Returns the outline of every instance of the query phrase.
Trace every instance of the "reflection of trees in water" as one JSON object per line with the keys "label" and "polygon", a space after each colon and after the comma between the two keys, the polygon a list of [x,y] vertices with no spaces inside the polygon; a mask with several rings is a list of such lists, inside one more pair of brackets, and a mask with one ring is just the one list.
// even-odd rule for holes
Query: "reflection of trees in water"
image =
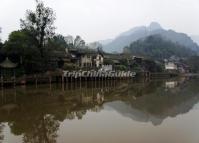
{"label": "reflection of trees in water", "polygon": [[[175,117],[180,114],[183,114],[189,112],[196,103],[198,103],[199,99],[199,89],[197,85],[198,85],[199,81],[197,80],[189,80],[191,81],[178,83],[178,86],[165,90],[165,86],[164,82],[153,82],[149,84],[147,83],[142,86],[138,88],[134,85],[128,87],[125,91],[120,94],[117,95],[117,97],[120,97],[120,100],[124,101],[120,109],[119,105],[113,105],[113,104],[109,106],[113,106],[115,110],[116,110],[123,115],[133,119],[133,120],[140,121],[151,121],[154,125],[158,125],[161,124],[164,119],[168,117]],[[139,89],[141,88],[142,90],[142,96],[138,96],[140,92],[136,92],[141,90]],[[137,98],[132,98],[132,97],[136,97]],[[122,95],[127,95],[125,96]]]}
{"label": "reflection of trees in water", "polygon": [[73,112],[75,111],[66,113],[66,119],[72,120],[76,118],[76,116],[78,120],[79,118],[79,120],[83,118],[83,117],[86,113],[88,111],[84,110],[80,110],[80,111]]}
{"label": "reflection of trees in water", "polygon": [[117,99],[115,98],[118,97],[122,100],[130,100],[128,101],[134,100],[147,94],[152,94],[156,92],[158,88],[162,87],[164,82],[162,81],[158,81],[154,82],[143,82],[133,83],[127,84],[129,83],[124,84],[120,84],[122,85],[120,86],[113,92],[107,95],[112,95],[105,98],[109,98],[109,97],[113,99]]}
{"label": "reflection of trees in water", "polygon": [[0,143],[2,143],[3,139],[4,139],[3,130],[5,126],[5,125],[1,123],[0,126]]}
{"label": "reflection of trees in water", "polygon": [[[172,89],[178,92],[171,92],[171,90],[165,91],[164,89],[165,81],[155,81],[157,82],[139,83],[134,83],[130,84],[126,83],[121,83],[114,87],[107,89],[107,87],[87,87],[79,89],[80,88],[75,89],[67,90],[63,93],[62,90],[52,90],[50,95],[48,88],[43,88],[35,90],[30,89],[23,93],[20,89],[17,93],[16,103],[20,108],[10,114],[1,114],[2,111],[0,109],[0,122],[8,122],[12,132],[16,135],[24,135],[24,143],[56,143],[57,133],[60,123],[61,122],[66,119],[72,120],[75,119],[82,119],[86,115],[87,111],[98,112],[103,109],[103,103],[108,102],[114,101],[118,100],[123,101],[127,104],[133,109],[137,109],[143,113],[149,115],[154,115],[163,119],[171,115],[176,115],[185,111],[184,109],[173,112],[173,107],[179,107],[180,104],[189,100],[197,94],[198,92],[197,82],[190,82],[186,85],[187,84],[180,85]],[[189,106],[186,110],[191,108],[195,102],[189,102]],[[130,112],[135,116],[139,116],[133,112]],[[13,101],[8,99],[5,101]],[[121,110],[121,112],[125,112]]]}
{"label": "reflection of trees in water", "polygon": [[[14,91],[9,90],[5,92],[3,98],[0,99],[5,102],[0,102],[0,122],[7,122],[10,128],[12,133],[16,135],[23,135],[23,143],[55,143],[58,135],[57,132],[59,128],[61,122],[66,119],[77,119],[81,120],[86,114],[88,110],[95,112],[99,112],[104,101],[104,96],[105,92],[109,92],[108,90],[106,91],[103,88],[95,86],[95,88],[91,87],[83,87],[75,89],[63,91],[59,89],[50,90],[51,94],[49,94],[48,86],[40,88],[34,89],[32,87],[28,87],[25,89],[16,89],[15,91],[16,97],[12,96]],[[6,106],[11,104],[16,105],[17,108],[10,108],[8,113],[5,107]],[[115,88],[111,88],[112,91]]]}
{"label": "reflection of trees in water", "polygon": [[46,115],[42,117],[31,123],[28,131],[24,133],[23,142],[26,143],[56,143],[56,138],[58,137],[57,132],[59,128],[59,122],[51,115]]}

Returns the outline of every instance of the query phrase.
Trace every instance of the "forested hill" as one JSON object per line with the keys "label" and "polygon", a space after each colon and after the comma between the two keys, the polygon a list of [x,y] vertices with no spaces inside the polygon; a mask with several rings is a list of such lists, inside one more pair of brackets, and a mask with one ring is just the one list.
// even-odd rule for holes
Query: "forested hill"
{"label": "forested hill", "polygon": [[181,57],[179,58],[188,57],[196,54],[191,49],[185,48],[185,47],[178,44],[162,38],[161,35],[152,35],[154,36],[149,36],[143,39],[141,39],[130,44],[131,45],[124,48],[124,53],[130,53],[138,56],[142,56],[160,60],[171,57],[172,56]]}
{"label": "forested hill", "polygon": [[[136,41],[142,38],[147,38],[145,37],[158,34],[160,35],[164,38],[163,39],[172,41],[173,42],[183,46],[192,50],[199,53],[199,45],[196,44],[187,34],[183,33],[176,32],[173,30],[167,30],[163,28],[162,28],[160,24],[156,22],[152,22],[149,26],[142,26],[133,28],[121,34],[114,39],[110,40],[109,41],[108,43],[104,44],[101,42],[103,46],[103,49],[107,52],[122,52],[123,48],[126,46],[130,45],[131,43]],[[195,38],[194,39],[195,41]],[[197,43],[197,40],[196,41]]]}

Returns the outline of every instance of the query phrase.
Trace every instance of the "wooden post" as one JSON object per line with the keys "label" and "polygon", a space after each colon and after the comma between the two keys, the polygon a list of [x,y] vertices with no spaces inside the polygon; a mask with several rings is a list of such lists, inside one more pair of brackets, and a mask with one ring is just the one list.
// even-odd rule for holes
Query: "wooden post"
{"label": "wooden post", "polygon": [[16,85],[16,80],[15,71],[14,69],[14,82],[13,80],[14,84],[14,89]]}
{"label": "wooden post", "polygon": [[[95,81],[94,80],[95,84],[94,86],[96,90],[96,78],[95,78]],[[96,76],[95,76],[96,77]]]}
{"label": "wooden post", "polygon": [[72,75],[70,75],[71,77],[71,81],[70,81],[72,84]]}
{"label": "wooden post", "polygon": [[64,76],[62,72],[62,89],[64,92]]}
{"label": "wooden post", "polygon": [[3,76],[1,71],[1,90],[2,102],[3,104],[4,96],[4,92],[3,89],[4,91],[3,86]]}
{"label": "wooden post", "polygon": [[3,89],[3,81],[4,83],[3,79],[3,75],[1,75],[1,86]]}
{"label": "wooden post", "polygon": [[35,82],[36,87],[37,89],[38,85],[37,75],[35,75]]}
{"label": "wooden post", "polygon": [[75,84],[74,82],[75,86],[75,89],[77,89],[78,85],[77,86],[78,81],[77,83],[77,77],[75,75],[74,80]]}
{"label": "wooden post", "polygon": [[4,93],[3,89],[4,90],[2,85],[1,90],[1,94],[2,100],[2,104],[4,100]]}
{"label": "wooden post", "polygon": [[16,104],[17,98],[16,89],[15,87],[14,94],[14,100]]}
{"label": "wooden post", "polygon": [[80,77],[80,90],[82,86],[81,79],[81,75]]}
{"label": "wooden post", "polygon": [[52,77],[50,75],[49,78],[50,88],[50,92],[52,88],[51,81],[52,83]]}

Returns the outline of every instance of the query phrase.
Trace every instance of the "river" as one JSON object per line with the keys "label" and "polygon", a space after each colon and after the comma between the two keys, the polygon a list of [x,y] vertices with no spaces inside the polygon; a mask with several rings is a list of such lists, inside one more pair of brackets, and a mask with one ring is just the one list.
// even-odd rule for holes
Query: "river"
{"label": "river", "polygon": [[89,143],[199,143],[199,79],[193,78],[177,78],[179,79],[158,80],[144,81],[146,80],[130,81],[115,81],[87,82],[68,84],[64,86],[57,84],[47,85],[49,84],[41,85],[18,86],[15,88],[2,88],[0,91],[0,143]]}

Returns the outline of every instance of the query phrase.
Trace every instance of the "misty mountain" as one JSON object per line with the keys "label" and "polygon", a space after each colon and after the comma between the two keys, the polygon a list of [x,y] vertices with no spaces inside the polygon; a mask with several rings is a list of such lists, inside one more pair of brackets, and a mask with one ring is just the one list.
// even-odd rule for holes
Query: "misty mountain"
{"label": "misty mountain", "polygon": [[192,38],[192,40],[199,45],[199,35],[194,35],[190,37]]}
{"label": "misty mountain", "polygon": [[199,46],[195,43],[193,41],[189,36],[183,33],[179,33],[172,30],[166,30],[161,27],[161,25],[155,22],[152,22],[147,28],[146,26],[136,27],[134,28],[121,34],[109,43],[107,44],[103,44],[104,50],[107,52],[122,52],[124,47],[127,46],[128,46],[133,42],[145,37],[152,35],[156,35],[157,34],[161,35],[163,39],[169,40],[180,45],[185,46],[185,47],[193,50],[199,52]]}
{"label": "misty mountain", "polygon": [[114,40],[112,39],[105,39],[107,40],[103,40],[97,41],[103,45],[106,45],[112,42]]}
{"label": "misty mountain", "polygon": [[124,53],[128,53],[139,56],[142,56],[159,60],[161,60],[169,58],[174,55],[181,58],[187,57],[195,55],[195,52],[192,50],[183,46],[166,39],[161,35],[152,35],[136,41],[130,44],[131,45],[124,48]]}

